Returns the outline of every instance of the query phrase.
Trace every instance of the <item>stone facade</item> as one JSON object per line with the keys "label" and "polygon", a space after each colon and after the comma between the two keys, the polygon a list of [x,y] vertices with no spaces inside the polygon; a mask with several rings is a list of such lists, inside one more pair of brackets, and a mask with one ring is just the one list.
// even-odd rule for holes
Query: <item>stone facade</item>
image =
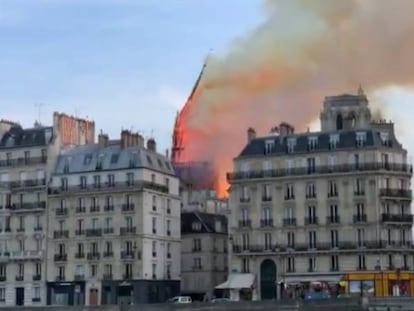
{"label": "stone facade", "polygon": [[321,115],[321,132],[296,134],[290,125],[282,124],[265,137],[257,138],[254,130],[249,128],[247,145],[234,161],[235,169],[228,177],[231,184],[230,195],[230,206],[233,211],[230,223],[231,245],[231,270],[235,272],[250,272],[256,275],[257,285],[254,289],[259,299],[275,299],[280,291],[276,284],[299,283],[306,280],[338,282],[344,274],[357,271],[382,270],[412,270],[414,263],[414,251],[411,232],[413,220],[410,208],[412,197],[410,186],[412,168],[407,162],[407,153],[395,136],[393,124],[381,120],[376,122],[372,121],[367,99],[361,89],[357,95],[346,95],[326,97]]}

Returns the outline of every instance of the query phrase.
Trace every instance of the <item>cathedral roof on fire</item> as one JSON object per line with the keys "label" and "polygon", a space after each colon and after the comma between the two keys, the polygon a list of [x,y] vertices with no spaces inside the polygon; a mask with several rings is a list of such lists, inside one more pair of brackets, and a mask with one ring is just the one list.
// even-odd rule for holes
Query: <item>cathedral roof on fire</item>
{"label": "cathedral roof on fire", "polygon": [[110,144],[106,147],[103,147],[98,144],[82,145],[66,149],[59,157],[57,165],[54,174],[60,174],[83,173],[97,171],[107,171],[129,169],[144,168],[169,175],[175,175],[174,169],[168,158],[160,154],[141,146],[127,147],[123,148],[118,144]]}

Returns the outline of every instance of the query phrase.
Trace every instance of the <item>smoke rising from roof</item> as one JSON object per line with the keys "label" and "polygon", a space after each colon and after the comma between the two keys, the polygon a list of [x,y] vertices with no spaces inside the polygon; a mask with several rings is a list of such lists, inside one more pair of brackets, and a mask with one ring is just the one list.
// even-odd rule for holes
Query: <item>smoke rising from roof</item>
{"label": "smoke rising from roof", "polygon": [[414,42],[411,38],[414,31],[414,21],[411,16],[414,11],[414,1],[408,0],[381,1],[367,0],[328,1],[323,0],[269,0],[264,2],[265,22],[245,36],[234,41],[225,55],[210,56],[199,88],[188,106],[182,121],[186,133],[199,133],[195,135],[187,135],[186,152],[194,159],[212,159],[223,175],[231,166],[231,162],[246,142],[246,131],[249,126],[255,127],[260,136],[282,120],[294,125],[299,130],[304,130],[318,114],[325,96],[356,92],[360,83],[369,95],[376,90],[395,85],[410,87],[414,81]]}

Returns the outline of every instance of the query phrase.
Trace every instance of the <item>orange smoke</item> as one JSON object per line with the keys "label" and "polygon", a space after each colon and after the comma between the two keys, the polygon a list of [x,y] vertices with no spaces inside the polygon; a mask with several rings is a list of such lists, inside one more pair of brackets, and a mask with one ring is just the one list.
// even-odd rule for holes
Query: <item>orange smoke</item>
{"label": "orange smoke", "polygon": [[414,81],[414,40],[409,40],[414,32],[414,21],[410,15],[414,10],[414,1],[406,0],[383,1],[369,0],[328,1],[323,0],[268,0],[266,4],[267,20],[245,37],[238,40],[226,55],[210,57],[198,85],[176,121],[182,135],[182,143],[185,148],[183,157],[188,161],[210,160],[218,173],[216,188],[219,195],[225,195],[228,185],[225,178],[225,173],[232,170],[232,159],[238,155],[246,143],[247,127],[253,127],[261,135],[265,135],[269,129],[282,121],[290,122],[299,130],[304,130],[319,113],[325,96],[356,92],[360,83],[368,93],[391,85],[412,86]]}

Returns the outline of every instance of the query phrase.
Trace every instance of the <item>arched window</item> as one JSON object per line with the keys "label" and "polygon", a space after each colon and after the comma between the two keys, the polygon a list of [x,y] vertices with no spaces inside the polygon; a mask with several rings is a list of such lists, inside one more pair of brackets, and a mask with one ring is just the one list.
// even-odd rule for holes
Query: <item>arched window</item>
{"label": "arched window", "polygon": [[343,119],[341,114],[338,114],[336,121],[336,129],[338,130],[342,130],[343,128]]}

